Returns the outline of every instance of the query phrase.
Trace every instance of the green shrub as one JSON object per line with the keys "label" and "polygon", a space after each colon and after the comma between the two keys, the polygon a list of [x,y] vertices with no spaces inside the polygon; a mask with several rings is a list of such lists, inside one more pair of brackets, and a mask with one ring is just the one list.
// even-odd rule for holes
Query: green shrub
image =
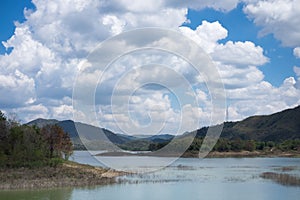
{"label": "green shrub", "polygon": [[50,158],[48,165],[51,167],[56,167],[60,165],[64,162],[64,160],[60,158],[52,158],[51,160]]}

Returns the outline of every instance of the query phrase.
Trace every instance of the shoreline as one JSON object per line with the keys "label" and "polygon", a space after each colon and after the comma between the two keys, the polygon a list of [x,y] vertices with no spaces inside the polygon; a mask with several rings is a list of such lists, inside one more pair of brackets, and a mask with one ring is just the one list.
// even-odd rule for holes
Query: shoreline
{"label": "shoreline", "polygon": [[[285,157],[293,157],[295,158],[300,157],[300,152],[274,152],[268,151],[270,152],[256,151],[245,151],[235,152],[231,151],[227,152],[221,152],[213,151],[215,152],[211,152],[205,157],[208,158],[255,158],[259,157],[266,158]],[[195,154],[190,154],[189,152],[185,152],[187,153],[183,154],[183,157],[187,157],[187,158],[191,156],[192,157],[194,156],[198,157],[198,152]]]}
{"label": "shoreline", "polygon": [[[30,190],[49,189],[73,187],[83,187],[107,185],[119,183],[117,177],[128,174],[129,173],[117,171],[69,161],[55,167],[49,167],[49,166],[34,168],[0,168],[0,191],[23,190]],[[204,158],[251,158],[260,157],[264,158],[287,157],[300,158],[300,152],[260,152],[256,151],[252,152],[242,151],[240,152],[211,152]],[[175,157],[179,155],[172,153],[157,154],[157,152],[145,153],[139,153],[131,154],[127,152],[106,152],[108,153],[97,154],[97,156],[144,156]],[[198,158],[199,152],[196,151],[192,152],[186,152],[180,157],[185,158]]]}
{"label": "shoreline", "polygon": [[[290,157],[299,158],[300,156],[300,152],[281,152],[277,151],[273,152],[269,151],[270,152],[251,151],[253,152],[248,151],[234,152],[233,151],[227,152],[219,152],[214,151],[205,156],[205,158],[250,158],[261,157],[265,158],[284,157]],[[96,156],[110,156],[114,157],[125,156],[144,156],[165,157],[172,157],[193,158],[199,158],[199,152],[197,151],[190,151],[188,152],[183,153],[185,154],[173,153],[172,152],[168,153],[164,152],[164,153],[155,152],[145,153],[139,153],[117,152],[107,152],[94,155]]]}
{"label": "shoreline", "polygon": [[0,180],[1,178],[0,187],[0,191],[21,190],[28,190],[47,189],[51,189],[65,187],[79,187],[96,186],[112,184],[118,183],[117,182],[116,178],[120,176],[125,175],[125,173],[88,165],[67,161],[61,165],[54,167],[44,166],[46,167],[31,168],[0,168]]}

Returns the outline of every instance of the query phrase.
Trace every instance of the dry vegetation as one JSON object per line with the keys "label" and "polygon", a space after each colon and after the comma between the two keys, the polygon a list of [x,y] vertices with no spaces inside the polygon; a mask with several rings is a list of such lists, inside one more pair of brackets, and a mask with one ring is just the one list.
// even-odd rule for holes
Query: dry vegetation
{"label": "dry vegetation", "polygon": [[23,189],[31,189],[50,188],[74,186],[87,186],[109,184],[115,183],[116,181],[115,177],[123,174],[115,171],[107,170],[102,168],[70,162],[66,162],[56,167],[50,167],[48,166],[36,168],[16,168],[12,169],[8,168],[0,168],[0,190]]}
{"label": "dry vegetation", "polygon": [[260,177],[265,179],[269,179],[275,182],[283,185],[292,186],[300,186],[300,179],[299,177],[288,174],[280,173],[269,172],[265,172],[260,175]]}

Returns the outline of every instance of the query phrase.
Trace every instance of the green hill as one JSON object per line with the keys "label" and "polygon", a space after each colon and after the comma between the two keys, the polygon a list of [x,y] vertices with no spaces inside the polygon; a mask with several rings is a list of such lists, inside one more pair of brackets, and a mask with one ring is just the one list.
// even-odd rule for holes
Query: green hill
{"label": "green hill", "polygon": [[[225,122],[224,125],[223,130],[221,134],[221,138],[232,139],[250,140],[263,141],[269,141],[280,142],[285,140],[289,140],[300,139],[300,106],[292,109],[288,109],[274,114],[261,116],[255,116],[249,117],[241,121],[235,122]],[[207,126],[198,130],[197,131],[197,137],[205,137],[207,130]]]}

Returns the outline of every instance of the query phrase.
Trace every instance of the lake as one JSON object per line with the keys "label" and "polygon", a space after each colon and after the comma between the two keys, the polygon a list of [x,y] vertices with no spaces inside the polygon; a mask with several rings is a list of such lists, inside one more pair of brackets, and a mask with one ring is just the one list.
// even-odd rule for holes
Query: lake
{"label": "lake", "polygon": [[[131,200],[151,200],[155,199],[190,200],[218,200],[222,199],[239,200],[250,200],[254,199],[271,200],[293,199],[298,200],[300,197],[300,187],[294,186],[285,186],[272,181],[260,178],[260,173],[267,172],[285,173],[300,176],[300,158],[212,158],[206,159],[184,158],[180,158],[166,168],[150,173],[145,173],[134,175],[129,175],[118,178],[123,182],[120,184],[81,188],[69,188],[34,191],[12,191],[0,192],[0,199],[7,200],[67,200],[91,200],[95,199],[112,200],[126,199]],[[78,162],[98,166],[103,166],[87,152],[81,151],[76,151],[71,159]],[[135,158],[123,157],[117,159],[126,160],[134,160],[139,161],[139,157]],[[282,167],[292,168],[289,170],[283,170]],[[107,160],[117,158],[106,157]]]}

